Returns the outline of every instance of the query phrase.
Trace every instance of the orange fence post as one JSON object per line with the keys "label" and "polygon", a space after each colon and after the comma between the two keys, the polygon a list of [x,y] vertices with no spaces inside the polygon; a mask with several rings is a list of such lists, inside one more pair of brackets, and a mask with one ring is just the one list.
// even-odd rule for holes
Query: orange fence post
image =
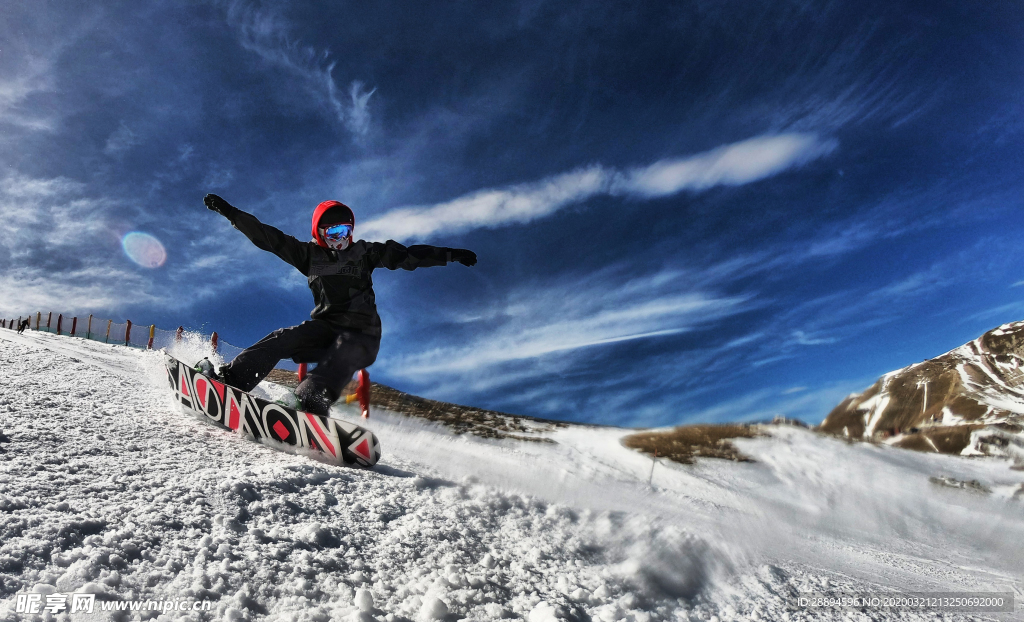
{"label": "orange fence post", "polygon": [[358,391],[359,400],[362,412],[362,418],[369,418],[370,412],[370,380],[369,375],[366,369],[361,369],[358,373],[359,384]]}
{"label": "orange fence post", "polygon": [[356,388],[356,392],[345,396],[344,402],[347,404],[358,401],[361,408],[361,416],[364,418],[369,418],[371,385],[369,375],[367,369],[359,369],[357,376],[358,383]]}
{"label": "orange fence post", "polygon": [[[14,318],[0,318],[0,328],[14,329],[25,323],[27,327],[31,328],[32,315],[27,316],[19,316],[16,322]],[[46,332],[53,330],[57,335],[64,335],[63,313],[59,313],[56,319],[56,325],[53,327],[53,311],[47,312]],[[124,339],[124,345],[131,347],[131,330],[133,324],[131,320],[126,320]],[[153,349],[155,342],[156,325],[152,323],[149,327],[149,335],[146,348]],[[71,326],[68,335],[73,337],[78,335],[78,317],[74,315],[71,319]],[[217,353],[219,349],[219,336],[217,332],[212,332],[210,343],[213,352]],[[85,339],[92,339],[92,326],[95,315],[89,314],[87,322]],[[114,320],[109,319],[107,325],[104,342],[109,343]],[[303,380],[307,374],[307,364],[303,363],[299,367],[299,381]],[[42,311],[36,313],[35,331],[41,330],[42,320]],[[175,341],[179,342],[183,340],[184,326],[179,326],[176,331]],[[365,369],[360,372],[365,374]],[[352,401],[356,398],[353,394]]]}

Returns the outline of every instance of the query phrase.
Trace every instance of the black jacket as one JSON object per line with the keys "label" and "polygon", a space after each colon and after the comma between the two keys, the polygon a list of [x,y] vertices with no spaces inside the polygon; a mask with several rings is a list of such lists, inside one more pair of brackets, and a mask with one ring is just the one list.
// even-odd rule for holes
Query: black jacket
{"label": "black jacket", "polygon": [[316,304],[310,318],[329,322],[336,330],[351,330],[377,337],[381,337],[381,321],[376,309],[371,273],[376,268],[412,270],[419,267],[443,266],[451,260],[451,248],[422,245],[404,246],[392,240],[385,243],[357,240],[344,250],[338,251],[318,246],[315,242],[302,242],[272,226],[264,224],[251,214],[235,208],[221,211],[232,223],[234,227],[243,233],[259,248],[274,253],[306,276]]}

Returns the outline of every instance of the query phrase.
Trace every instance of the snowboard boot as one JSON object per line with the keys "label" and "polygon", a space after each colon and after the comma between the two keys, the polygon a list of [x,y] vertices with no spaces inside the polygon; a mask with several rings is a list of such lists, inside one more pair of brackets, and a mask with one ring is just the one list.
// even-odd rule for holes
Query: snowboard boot
{"label": "snowboard boot", "polygon": [[299,410],[309,413],[324,416],[328,416],[334,400],[330,395],[327,389],[323,388],[318,389],[310,385],[306,386],[302,386],[303,382],[296,390],[295,394],[299,401]]}
{"label": "snowboard boot", "polygon": [[204,358],[195,365],[193,369],[208,378],[214,380],[220,380],[219,374],[217,373],[213,364],[208,358]]}
{"label": "snowboard boot", "polygon": [[227,365],[219,365],[219,372],[208,358],[204,358],[194,366],[194,370],[212,380],[214,380],[226,385],[235,386],[230,380],[227,373]]}

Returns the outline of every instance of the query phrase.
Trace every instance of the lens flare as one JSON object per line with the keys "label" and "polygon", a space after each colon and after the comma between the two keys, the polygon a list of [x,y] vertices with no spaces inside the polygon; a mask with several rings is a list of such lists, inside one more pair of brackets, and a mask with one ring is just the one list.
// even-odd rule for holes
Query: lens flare
{"label": "lens flare", "polygon": [[146,268],[157,268],[163,265],[167,258],[166,250],[160,241],[152,235],[141,232],[128,232],[121,241],[125,254],[135,263]]}

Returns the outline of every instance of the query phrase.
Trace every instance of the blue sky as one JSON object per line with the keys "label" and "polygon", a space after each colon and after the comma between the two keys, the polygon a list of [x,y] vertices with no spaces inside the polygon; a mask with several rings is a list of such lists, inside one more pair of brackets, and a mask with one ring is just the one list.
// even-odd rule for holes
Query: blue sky
{"label": "blue sky", "polygon": [[[1023,14],[1015,2],[712,2],[315,3],[311,2],[8,2],[0,22],[0,312],[8,316],[50,310],[217,331],[239,347],[308,317],[312,302],[304,278],[203,208],[202,196],[209,191],[304,240],[312,210],[320,200],[338,199],[354,207],[357,238],[471,248],[480,264],[374,275],[385,335],[373,379],[426,396],[541,417],[627,425],[762,419],[780,413],[817,423],[846,393],[864,388],[882,373],[940,354],[1003,322],[1024,319],[1024,224],[1021,220],[1024,63]],[[149,233],[164,247],[135,263],[121,245],[129,232]]]}

